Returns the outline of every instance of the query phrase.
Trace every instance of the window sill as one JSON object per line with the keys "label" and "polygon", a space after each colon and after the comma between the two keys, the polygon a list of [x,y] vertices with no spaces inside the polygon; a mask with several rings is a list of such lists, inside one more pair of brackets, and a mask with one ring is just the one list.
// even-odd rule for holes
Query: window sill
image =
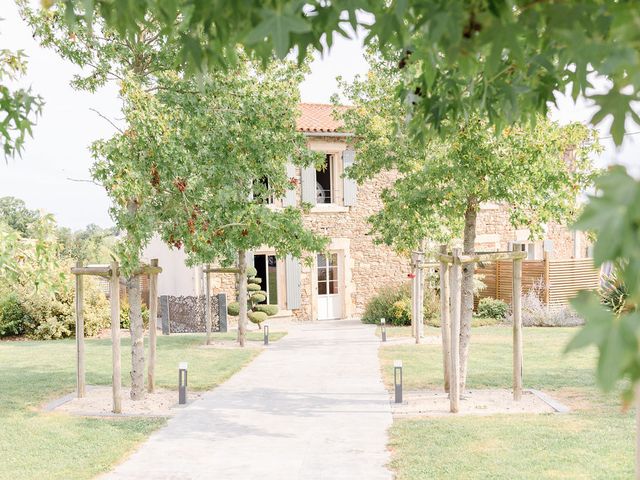
{"label": "window sill", "polygon": [[318,204],[310,209],[310,213],[348,213],[351,208],[347,206],[343,206],[332,204]]}

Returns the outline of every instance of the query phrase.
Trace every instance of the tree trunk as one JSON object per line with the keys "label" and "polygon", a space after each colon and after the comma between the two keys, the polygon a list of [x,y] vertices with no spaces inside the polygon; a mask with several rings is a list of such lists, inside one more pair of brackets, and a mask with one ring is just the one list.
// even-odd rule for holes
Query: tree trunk
{"label": "tree trunk", "polygon": [[[475,263],[464,264],[461,285],[461,311],[460,344],[459,352],[460,358],[460,392],[464,390],[466,382],[468,359],[470,342],[470,338],[474,299],[473,294]],[[465,213],[465,222],[463,244],[463,254],[469,254],[474,253],[474,249],[476,234],[476,224],[478,207],[476,198],[470,197],[467,201],[467,207]]]}
{"label": "tree trunk", "polygon": [[247,279],[246,272],[247,268],[246,257],[246,251],[240,249],[238,257],[239,261],[238,286],[238,299],[239,307],[238,330],[238,342],[241,347],[245,347],[247,314]]}
{"label": "tree trunk", "polygon": [[145,397],[144,376],[145,371],[144,332],[143,321],[141,307],[140,276],[135,275],[127,278],[127,294],[129,305],[131,344],[131,387],[130,396],[132,400],[139,400]]}

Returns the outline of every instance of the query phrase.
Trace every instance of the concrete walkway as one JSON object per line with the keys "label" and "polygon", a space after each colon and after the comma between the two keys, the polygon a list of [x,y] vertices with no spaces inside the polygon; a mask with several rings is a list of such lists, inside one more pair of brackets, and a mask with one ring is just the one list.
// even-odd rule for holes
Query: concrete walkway
{"label": "concrete walkway", "polygon": [[394,477],[384,465],[389,461],[386,432],[392,422],[389,398],[381,382],[377,352],[379,342],[372,327],[353,321],[336,321],[291,326],[289,335],[268,347],[256,360],[221,386],[209,392],[170,420],[167,426],[154,434],[136,453],[103,479],[220,479],[275,480],[312,479],[389,480]]}

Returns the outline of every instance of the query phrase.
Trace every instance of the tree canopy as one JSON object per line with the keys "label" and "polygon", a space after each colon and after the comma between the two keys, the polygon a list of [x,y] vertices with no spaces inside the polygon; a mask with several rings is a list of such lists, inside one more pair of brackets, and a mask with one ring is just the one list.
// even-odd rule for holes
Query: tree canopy
{"label": "tree canopy", "polygon": [[[286,190],[296,188],[286,173],[286,163],[309,164],[317,157],[307,150],[303,135],[294,131],[299,97],[297,86],[303,75],[291,63],[272,63],[265,69],[247,58],[230,72],[209,74],[199,81],[182,79],[172,74],[159,78],[157,93],[151,94],[129,83],[126,88],[125,115],[128,127],[108,140],[95,143],[93,148],[97,161],[93,174],[106,188],[113,201],[112,215],[118,224],[134,234],[126,247],[132,250],[122,257],[133,260],[155,230],[173,247],[183,247],[193,263],[219,261],[233,263],[239,250],[249,250],[264,245],[273,246],[279,255],[290,254],[301,257],[306,250],[318,251],[325,243],[302,227],[301,210],[291,207],[276,209],[268,205],[268,199],[284,197]],[[129,206],[131,199],[138,205],[133,215]]]}
{"label": "tree canopy", "polygon": [[[398,177],[392,187],[382,192],[383,208],[370,218],[377,239],[404,252],[419,248],[423,240],[449,243],[452,238],[463,238],[464,253],[473,253],[476,237],[476,221],[481,205],[488,202],[501,204],[509,210],[509,218],[513,228],[528,228],[533,239],[540,236],[546,224],[553,222],[568,223],[576,218],[579,195],[592,184],[595,175],[590,154],[599,147],[594,133],[579,123],[561,127],[541,117],[531,129],[517,126],[507,127],[497,134],[486,120],[474,116],[457,126],[449,137],[426,140],[411,134],[406,123],[412,110],[393,93],[402,86],[402,78],[395,68],[395,62],[371,56],[369,62],[372,67],[366,78],[358,78],[351,84],[341,86],[354,108],[343,111],[345,127],[354,133],[358,159],[346,173],[362,184],[383,170],[397,170]],[[462,281],[463,296],[460,358],[461,378],[464,386],[473,304],[473,268],[465,268]]]}
{"label": "tree canopy", "polygon": [[[282,58],[295,47],[300,57],[305,57],[309,46],[323,50],[321,40],[325,35],[329,44],[334,32],[343,33],[344,21],[358,24],[357,10],[372,13],[375,21],[364,26],[369,32],[367,38],[402,56],[398,64],[405,81],[397,93],[400,99],[413,104],[412,127],[415,135],[426,137],[451,134],[458,125],[476,116],[501,129],[504,125],[518,121],[533,123],[544,113],[557,94],[569,89],[574,98],[581,95],[596,103],[595,113],[591,121],[595,125],[608,118],[613,119],[610,129],[616,144],[622,144],[627,120],[640,121],[632,106],[640,94],[640,32],[637,26],[640,15],[638,2],[590,0],[547,2],[524,0],[396,0],[389,2],[370,0],[303,1],[293,0],[248,1],[239,3],[150,0],[114,3],[109,0],[58,0],[67,7],[67,20],[72,24],[82,17],[89,21],[97,14],[124,37],[132,38],[150,22],[157,22],[165,33],[176,34],[182,51],[181,61],[199,69],[227,65],[234,55],[228,56],[229,47],[241,43],[263,58],[270,56],[273,49]],[[603,201],[590,203],[590,219],[581,223],[600,233],[608,228],[608,218],[615,217],[619,229],[639,235],[638,223],[624,213],[626,205],[612,192],[602,194]],[[599,265],[604,259],[624,265],[624,278],[640,277],[640,263],[634,261],[634,248],[625,242],[616,249],[597,248],[604,253],[596,258]],[[617,366],[605,371],[616,379],[627,377],[636,383],[638,376],[620,368],[619,357],[609,357],[605,349],[601,349],[601,362]],[[619,344],[626,358],[637,358],[640,347],[637,342]],[[605,337],[593,336],[589,341],[603,341],[615,329],[607,327],[597,330]],[[581,311],[586,318],[601,319],[600,311],[587,308]],[[612,185],[618,177],[612,172],[601,180],[601,184]],[[640,288],[634,288],[629,295],[637,304],[640,299]],[[604,80],[602,89],[591,88],[598,75]],[[603,325],[616,325],[611,316]],[[46,0],[43,5],[50,7],[56,0]]]}

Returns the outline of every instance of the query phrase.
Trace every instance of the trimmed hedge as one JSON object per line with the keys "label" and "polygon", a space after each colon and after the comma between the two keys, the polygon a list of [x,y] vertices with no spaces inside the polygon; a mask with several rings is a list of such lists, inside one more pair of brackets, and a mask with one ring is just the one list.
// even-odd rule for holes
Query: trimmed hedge
{"label": "trimmed hedge", "polygon": [[266,320],[268,316],[266,312],[260,311],[249,311],[247,315],[250,321],[255,324],[260,324]]}
{"label": "trimmed hedge", "polygon": [[254,306],[254,310],[257,311],[266,313],[268,316],[272,316],[277,314],[279,310],[277,305],[263,304],[259,304]]}

